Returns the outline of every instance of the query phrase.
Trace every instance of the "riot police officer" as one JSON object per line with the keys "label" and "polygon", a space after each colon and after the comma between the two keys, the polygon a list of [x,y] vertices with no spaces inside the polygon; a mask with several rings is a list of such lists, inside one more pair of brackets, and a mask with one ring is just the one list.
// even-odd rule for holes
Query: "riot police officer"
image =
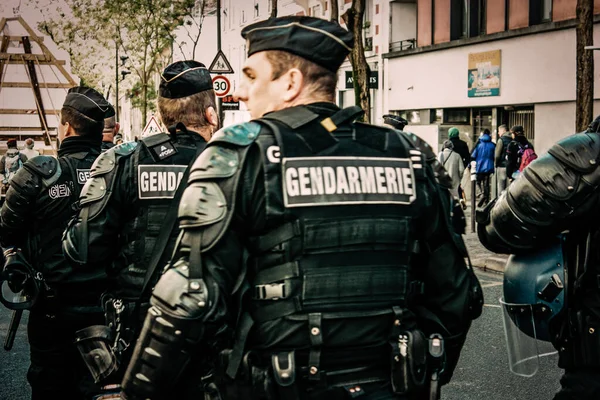
{"label": "riot police officer", "polygon": [[[103,383],[120,382],[118,364],[126,363],[130,355],[127,350],[134,342],[141,327],[150,290],[166,260],[163,254],[171,255],[177,232],[173,227],[175,223],[177,189],[192,162],[203,149],[218,125],[214,92],[210,74],[203,64],[193,61],[181,61],[170,65],[163,71],[159,88],[158,107],[162,121],[169,128],[169,132],[153,135],[136,142],[127,142],[104,151],[92,168],[90,181],[81,194],[79,213],[67,229],[63,246],[65,254],[78,272],[93,271],[109,276],[102,303],[107,315],[106,328],[95,327],[79,332],[78,337],[86,361],[96,380]],[[95,341],[99,349],[87,344]],[[103,338],[111,342],[99,343]]]}
{"label": "riot police officer", "polygon": [[62,108],[58,133],[60,144],[57,157],[41,155],[27,161],[14,177],[0,213],[0,238],[3,247],[9,251],[22,251],[24,257],[44,280],[42,292],[30,312],[28,323],[28,337],[30,345],[31,363],[27,376],[32,389],[32,399],[85,399],[96,390],[73,343],[76,331],[87,326],[100,323],[103,319],[101,309],[96,306],[98,294],[95,287],[102,285],[103,273],[75,275],[62,254],[61,243],[62,233],[74,212],[72,207],[76,202],[89,173],[92,163],[100,153],[104,117],[112,108],[102,95],[90,88],[74,87],[69,90]]}
{"label": "riot police officer", "polygon": [[[129,399],[167,399],[173,387],[181,385],[203,385],[210,398],[279,399],[348,398],[366,394],[363,398],[415,398],[431,391],[436,398],[439,386],[450,379],[472,319],[481,311],[477,279],[464,263],[464,242],[449,229],[447,192],[443,194],[425,157],[413,144],[418,138],[387,128],[353,122],[363,112],[357,107],[341,110],[333,103],[337,70],[353,46],[352,35],[335,23],[311,17],[283,17],[257,23],[244,28],[241,34],[248,42],[248,56],[236,97],[245,102],[255,120],[219,130],[195,163],[178,211],[182,233],[172,264],[155,286],[146,320],[122,386]],[[206,347],[223,346],[211,374],[200,379],[201,372],[182,377],[196,359],[207,359]],[[231,343],[227,344],[229,326],[234,328]]]}
{"label": "riot police officer", "polygon": [[[529,297],[531,306],[541,308],[548,299],[545,293],[551,289],[554,293],[551,300],[560,295],[565,297],[565,305],[557,315],[547,315],[561,308],[547,306],[542,308],[545,313],[533,313],[534,324],[542,324],[549,320],[547,337],[559,352],[559,367],[566,369],[561,382],[562,389],[555,395],[555,400],[570,399],[600,399],[600,340],[598,336],[600,319],[600,256],[597,250],[600,238],[597,224],[599,195],[598,162],[600,158],[600,117],[594,121],[586,132],[578,133],[561,140],[549,149],[548,153],[531,163],[497,200],[488,206],[478,217],[478,232],[480,240],[489,250],[500,253],[523,255],[529,255],[535,252],[548,253],[547,247],[557,242],[557,235],[565,233],[563,240],[564,263],[557,263],[561,267],[566,265],[564,277],[559,273],[551,280],[536,276],[524,269],[513,271],[514,280],[526,279],[530,282],[511,282],[511,287],[530,287],[533,293],[516,294],[505,290],[505,296],[522,299]],[[547,287],[536,288],[537,282],[548,283]],[[519,343],[509,343],[509,347],[518,347]],[[545,270],[552,270],[550,264]]]}

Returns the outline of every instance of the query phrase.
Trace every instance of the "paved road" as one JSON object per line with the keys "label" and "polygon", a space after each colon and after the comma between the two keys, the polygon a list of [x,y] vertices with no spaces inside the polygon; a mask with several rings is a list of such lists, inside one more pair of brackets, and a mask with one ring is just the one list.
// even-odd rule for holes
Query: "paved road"
{"label": "paved road", "polygon": [[[442,400],[510,400],[515,399],[542,400],[551,399],[558,388],[559,371],[556,367],[556,356],[544,360],[537,375],[532,378],[522,378],[509,373],[505,348],[501,312],[498,303],[501,293],[502,275],[478,271],[484,290],[486,302],[483,314],[473,325],[452,382],[443,389]],[[26,339],[25,326],[22,325],[12,351],[6,352],[0,349],[0,400],[29,400],[30,392],[25,377],[28,361],[28,351]],[[4,336],[10,315],[6,309],[0,306],[0,334]]]}

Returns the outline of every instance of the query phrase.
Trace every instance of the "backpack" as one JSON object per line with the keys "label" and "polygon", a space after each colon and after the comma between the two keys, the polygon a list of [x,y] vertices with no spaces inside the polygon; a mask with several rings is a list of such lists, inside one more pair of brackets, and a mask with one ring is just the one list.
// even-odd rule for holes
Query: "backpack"
{"label": "backpack", "polygon": [[519,171],[523,171],[525,167],[526,167],[533,161],[538,158],[538,156],[530,145],[526,145],[526,147],[522,149],[522,151],[520,157],[521,161],[520,162]]}
{"label": "backpack", "polygon": [[5,183],[9,183],[12,178],[21,167],[22,167],[23,163],[20,156],[20,154],[17,150],[17,152],[7,152],[5,156],[5,161],[4,159],[5,165],[4,169]]}

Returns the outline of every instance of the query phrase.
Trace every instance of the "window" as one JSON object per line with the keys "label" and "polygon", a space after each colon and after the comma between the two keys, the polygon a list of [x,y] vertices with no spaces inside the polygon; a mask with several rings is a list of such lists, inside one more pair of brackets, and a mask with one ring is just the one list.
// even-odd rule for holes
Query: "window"
{"label": "window", "polygon": [[470,124],[470,109],[444,109],[443,114],[443,119],[444,123],[449,124],[462,124],[466,125]]}
{"label": "window", "polygon": [[455,40],[463,38],[478,36],[485,33],[486,17],[486,0],[451,0],[451,8],[450,12],[451,24],[451,40]]}
{"label": "window", "polygon": [[402,111],[398,113],[399,112],[390,111],[390,113],[398,115],[403,118],[407,120],[410,124],[420,124],[421,122],[421,115],[420,110],[409,110],[405,111]]}
{"label": "window", "polygon": [[530,5],[529,13],[530,25],[541,24],[539,23],[550,22],[552,19],[552,0],[530,0]]}

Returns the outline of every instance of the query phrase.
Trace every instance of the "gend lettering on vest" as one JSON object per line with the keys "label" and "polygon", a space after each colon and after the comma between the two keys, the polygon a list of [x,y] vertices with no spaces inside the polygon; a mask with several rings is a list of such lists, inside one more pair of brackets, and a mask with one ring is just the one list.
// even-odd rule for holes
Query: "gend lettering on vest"
{"label": "gend lettering on vest", "polygon": [[411,160],[398,158],[352,157],[308,157],[306,158],[284,158],[282,162],[284,186],[284,199],[286,207],[294,207],[345,204],[366,204],[370,203],[387,204],[410,204],[415,200],[414,177]]}
{"label": "gend lettering on vest", "polygon": [[187,167],[186,165],[138,165],[138,193],[140,199],[167,199],[173,198]]}

